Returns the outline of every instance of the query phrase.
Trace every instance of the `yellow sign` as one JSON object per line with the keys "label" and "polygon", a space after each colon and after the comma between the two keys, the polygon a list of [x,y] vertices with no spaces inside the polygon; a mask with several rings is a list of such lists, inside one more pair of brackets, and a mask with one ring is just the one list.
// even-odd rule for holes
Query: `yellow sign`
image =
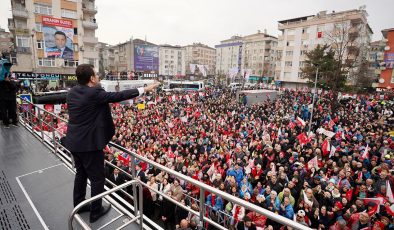
{"label": "yellow sign", "polygon": [[142,103],[138,104],[137,105],[138,110],[144,110],[145,108],[145,104],[140,104]]}

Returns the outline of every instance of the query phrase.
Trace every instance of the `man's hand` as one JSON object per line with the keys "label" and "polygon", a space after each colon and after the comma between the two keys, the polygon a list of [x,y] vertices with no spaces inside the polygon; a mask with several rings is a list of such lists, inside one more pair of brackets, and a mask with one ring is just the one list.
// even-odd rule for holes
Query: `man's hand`
{"label": "man's hand", "polygon": [[145,93],[154,91],[159,85],[160,87],[160,82],[157,82],[153,83],[153,84],[146,87],[144,87],[144,91]]}

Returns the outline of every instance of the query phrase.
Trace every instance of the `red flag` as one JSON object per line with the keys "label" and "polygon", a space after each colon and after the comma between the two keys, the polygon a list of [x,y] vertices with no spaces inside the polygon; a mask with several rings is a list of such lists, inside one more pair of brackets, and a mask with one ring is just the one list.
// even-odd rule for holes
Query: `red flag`
{"label": "red flag", "polygon": [[346,193],[346,198],[348,201],[349,203],[351,201],[353,194],[353,188],[349,189]]}
{"label": "red flag", "polygon": [[330,144],[328,140],[327,139],[323,142],[322,146],[322,150],[323,156],[327,156],[327,155],[330,151]]}
{"label": "red flag", "polygon": [[289,126],[292,130],[295,128],[295,124],[292,122],[291,123],[290,121]]}
{"label": "red flag", "polygon": [[386,206],[386,212],[392,216],[394,216],[394,204],[390,206]]}
{"label": "red flag", "polygon": [[299,142],[302,146],[308,143],[309,143],[310,140],[305,133],[302,133],[298,135],[297,138],[299,141]]}
{"label": "red flag", "polygon": [[362,199],[364,203],[364,205],[366,205],[370,202],[377,204],[375,205],[376,209],[373,209],[371,211],[373,210],[373,212],[367,214],[372,214],[372,215],[376,213],[379,213],[380,211],[380,204],[381,206],[384,202],[384,199],[381,197],[377,197],[375,198],[364,198]]}

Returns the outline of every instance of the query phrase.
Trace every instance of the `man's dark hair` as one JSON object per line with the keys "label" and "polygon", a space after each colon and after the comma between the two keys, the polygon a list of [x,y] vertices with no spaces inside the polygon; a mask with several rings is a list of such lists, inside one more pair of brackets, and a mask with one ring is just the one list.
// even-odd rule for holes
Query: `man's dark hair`
{"label": "man's dark hair", "polygon": [[62,35],[66,38],[67,38],[66,34],[64,32],[60,31],[56,31],[54,35],[54,36],[58,35]]}
{"label": "man's dark hair", "polygon": [[82,85],[86,85],[90,80],[90,77],[95,75],[94,70],[93,71],[94,66],[90,64],[82,64],[78,66],[76,70],[76,74],[78,83]]}

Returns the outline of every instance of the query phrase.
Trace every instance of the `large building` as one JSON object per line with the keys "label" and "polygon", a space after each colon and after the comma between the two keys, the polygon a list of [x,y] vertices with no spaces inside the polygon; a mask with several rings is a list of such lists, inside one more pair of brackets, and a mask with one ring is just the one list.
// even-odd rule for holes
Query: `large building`
{"label": "large building", "polygon": [[112,46],[114,53],[114,70],[117,72],[134,72],[136,77],[143,78],[157,78],[159,74],[159,46],[149,42],[139,39],[130,39],[129,41],[116,45]]}
{"label": "large building", "polygon": [[159,75],[170,77],[168,76],[175,77],[184,77],[186,73],[185,58],[186,52],[184,47],[178,46],[164,45],[160,45],[159,48]]}
{"label": "large building", "polygon": [[[279,21],[278,28],[282,33],[278,38],[278,61],[276,65],[276,72],[275,76],[276,80],[282,82],[285,87],[299,87],[304,86],[307,80],[301,78],[301,69],[305,64],[306,57],[305,53],[313,49],[319,44],[328,44],[335,49],[343,48],[344,52],[342,55],[347,57],[347,62],[355,62],[354,66],[357,66],[356,62],[361,62],[363,58],[367,57],[367,48],[370,41],[372,32],[368,24],[365,7],[358,8],[360,9],[329,13],[322,11],[315,15],[311,15]],[[350,75],[356,71],[351,68]]]}
{"label": "large building", "polygon": [[259,29],[258,33],[245,36],[234,36],[229,39],[221,41],[221,44],[215,46],[216,50],[216,74],[220,76],[225,76],[234,80],[243,79],[247,75],[252,82],[263,81],[268,81],[273,79],[275,74],[276,54],[277,38],[268,34],[265,30],[263,34]]}
{"label": "large building", "polygon": [[9,30],[12,34],[14,46],[12,57],[15,61],[12,69],[17,77],[22,75],[26,78],[44,80],[72,80],[76,78],[68,75],[75,75],[75,68],[78,64],[87,63],[94,65],[97,70],[99,65],[98,58],[98,52],[96,47],[98,42],[95,32],[98,27],[95,17],[97,10],[94,0],[69,1],[63,0],[38,0],[34,1],[16,0],[11,0],[12,12],[12,17],[8,21]]}
{"label": "large building", "polygon": [[11,51],[12,45],[11,35],[10,33],[5,31],[5,29],[0,28],[0,59],[3,54],[5,55],[9,55]]}
{"label": "large building", "polygon": [[105,75],[109,73],[110,72],[114,72],[116,71],[115,62],[115,53],[116,51],[114,47],[110,45],[105,43],[99,42],[97,48],[99,53],[98,58],[99,56],[99,70],[100,74]]}
{"label": "large building", "polygon": [[242,62],[241,69],[248,70],[249,76],[249,80],[254,81],[263,80],[267,81],[268,79],[272,80],[274,76],[275,72],[276,57],[276,53],[275,49],[277,45],[277,38],[266,33],[261,33],[259,30],[257,34],[248,35],[243,37]]}
{"label": "large building", "polygon": [[380,75],[377,86],[375,85],[379,90],[384,91],[393,91],[394,87],[394,69],[393,71],[394,65],[394,28],[390,28],[390,29],[381,30],[384,38],[382,42],[384,49],[383,47],[384,52],[383,59],[380,65]]}
{"label": "large building", "polygon": [[[202,77],[213,76],[215,73],[216,51],[215,49],[206,45],[199,43],[194,43],[191,45],[185,46],[185,51],[186,75],[193,76],[197,78],[200,76]],[[199,76],[194,76],[198,73]]]}
{"label": "large building", "polygon": [[219,45],[215,45],[216,51],[216,74],[220,76],[224,76],[228,77],[231,74],[235,75],[236,73],[240,72],[242,64],[242,56],[243,52],[242,50],[243,44],[243,40],[241,36],[234,36],[228,39],[221,41]]}

